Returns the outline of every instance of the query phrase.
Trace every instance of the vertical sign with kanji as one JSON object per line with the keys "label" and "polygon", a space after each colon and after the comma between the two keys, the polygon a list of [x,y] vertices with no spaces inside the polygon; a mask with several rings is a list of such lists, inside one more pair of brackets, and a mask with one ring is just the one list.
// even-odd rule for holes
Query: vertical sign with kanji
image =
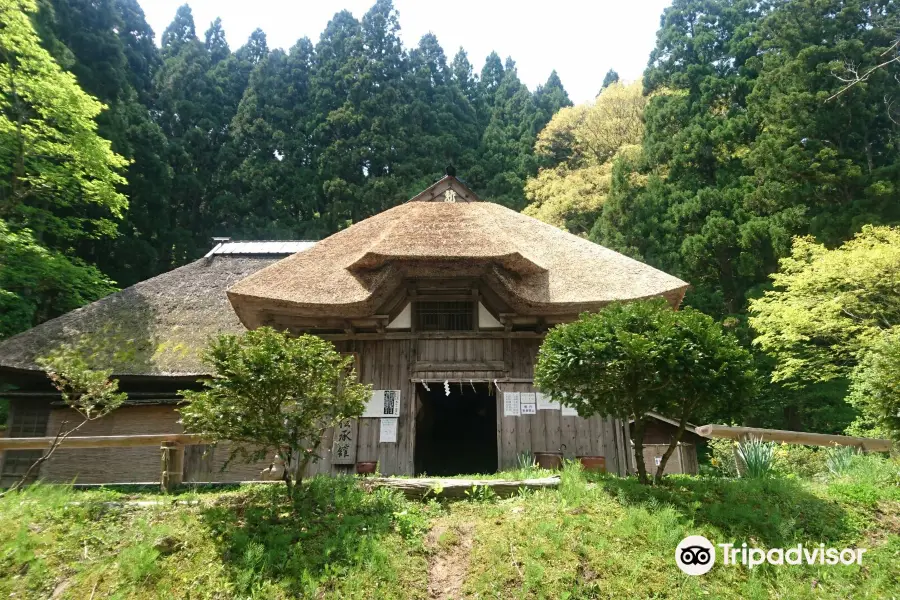
{"label": "vertical sign with kanji", "polygon": [[350,465],[355,464],[356,460],[358,422],[354,419],[345,419],[335,426],[334,430],[332,450],[332,464],[339,465]]}

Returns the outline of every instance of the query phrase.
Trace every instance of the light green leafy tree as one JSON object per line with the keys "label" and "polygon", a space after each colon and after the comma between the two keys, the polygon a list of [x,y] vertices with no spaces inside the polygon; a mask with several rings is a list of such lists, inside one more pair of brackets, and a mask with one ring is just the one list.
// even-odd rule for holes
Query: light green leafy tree
{"label": "light green leafy tree", "polygon": [[872,435],[892,437],[900,441],[900,326],[896,326],[879,338],[865,354],[851,375],[851,387],[848,401],[862,412],[860,418],[848,429],[848,433],[862,435]]}
{"label": "light green leafy tree", "polygon": [[620,154],[633,155],[639,152],[644,129],[643,110],[650,98],[643,95],[641,80],[625,86],[615,81],[605,87],[594,102],[560,109],[539,134],[535,147],[536,156],[549,164],[540,170],[537,176],[529,178],[525,186],[525,192],[530,204],[525,208],[524,213],[574,233],[585,234],[590,231],[600,212],[611,187],[613,162]]}
{"label": "light green leafy tree", "polygon": [[654,479],[659,480],[689,421],[697,416],[741,404],[755,394],[757,379],[751,354],[739,344],[736,338],[710,317],[690,307],[676,312],[664,301],[659,299],[611,305],[598,313],[585,313],[575,322],[558,326],[549,332],[540,350],[535,371],[535,383],[543,391],[576,408],[581,416],[605,415],[634,420],[633,440],[638,478],[647,484],[648,476],[643,458],[644,436],[649,411],[661,412],[679,421],[679,426],[657,469]]}
{"label": "light green leafy tree", "polygon": [[34,0],[0,0],[0,113],[0,217],[15,224],[26,222],[39,238],[48,237],[58,240],[114,235],[116,228],[114,219],[120,217],[127,205],[126,198],[116,187],[126,182],[120,173],[128,161],[112,151],[110,142],[98,136],[96,118],[105,106],[81,90],[73,75],[64,71],[43,47],[29,15],[37,10]]}
{"label": "light green leafy tree", "polygon": [[128,205],[118,186],[125,183],[120,173],[128,161],[111,151],[110,142],[98,135],[96,119],[105,106],[81,90],[73,75],[64,71],[45,50],[30,18],[37,5],[31,0],[0,0],[0,179],[0,337],[10,335],[111,292],[112,283],[97,270],[72,256],[72,243],[80,239],[115,235],[116,221]]}
{"label": "light green leafy tree", "polygon": [[900,324],[900,228],[866,226],[854,238],[838,248],[830,250],[810,237],[795,238],[791,256],[782,260],[779,272],[773,275],[774,288],[752,302],[750,323],[759,334],[753,342],[778,360],[772,376],[774,381],[800,384],[813,381],[825,381],[848,376],[866,350],[889,330]]}
{"label": "light green leafy tree", "polygon": [[317,458],[316,449],[324,432],[341,420],[360,416],[371,393],[370,386],[359,383],[353,365],[353,358],[337,352],[332,343],[311,335],[293,337],[265,326],[241,335],[223,335],[213,341],[205,355],[205,361],[212,367],[213,376],[205,381],[202,391],[181,391],[186,404],[180,410],[185,431],[201,434],[215,442],[226,441],[231,443],[229,461],[238,459],[248,462],[259,461],[275,451],[284,462],[283,478],[291,498],[294,492],[293,478],[299,483],[307,463]]}

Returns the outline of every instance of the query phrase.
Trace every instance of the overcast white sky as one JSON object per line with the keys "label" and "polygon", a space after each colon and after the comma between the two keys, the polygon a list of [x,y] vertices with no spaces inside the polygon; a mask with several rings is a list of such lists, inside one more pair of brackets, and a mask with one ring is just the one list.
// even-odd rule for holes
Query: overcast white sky
{"label": "overcast white sky", "polygon": [[[598,92],[604,75],[609,68],[614,68],[624,80],[640,78],[654,44],[660,16],[671,0],[553,0],[543,2],[487,0],[451,0],[444,2],[417,0],[393,0],[400,15],[401,35],[405,47],[415,46],[422,35],[430,31],[436,35],[450,60],[460,46],[465,48],[477,73],[490,52],[495,49],[504,59],[510,55],[516,61],[520,78],[532,89],[545,81],[552,69],[556,69],[572,100],[577,103],[589,100]],[[233,50],[243,44],[254,29],[260,26],[266,33],[270,48],[290,48],[299,37],[307,36],[315,43],[335,12],[346,8],[360,19],[375,0],[189,0],[200,37],[216,15],[222,18],[228,41]],[[184,0],[140,0],[148,21],[159,38]]]}

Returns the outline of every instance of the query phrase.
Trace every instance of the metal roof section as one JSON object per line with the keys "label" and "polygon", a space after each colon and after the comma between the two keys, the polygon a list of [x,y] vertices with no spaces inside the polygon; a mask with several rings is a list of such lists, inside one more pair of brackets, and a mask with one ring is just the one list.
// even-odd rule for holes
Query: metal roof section
{"label": "metal roof section", "polygon": [[212,238],[216,245],[204,257],[219,255],[290,255],[310,249],[317,242],[305,240],[254,240],[244,241],[225,238]]}

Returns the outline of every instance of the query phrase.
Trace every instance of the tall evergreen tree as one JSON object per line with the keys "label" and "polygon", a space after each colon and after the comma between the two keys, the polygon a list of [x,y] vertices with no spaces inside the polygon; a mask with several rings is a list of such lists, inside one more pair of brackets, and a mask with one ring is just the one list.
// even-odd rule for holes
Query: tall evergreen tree
{"label": "tall evergreen tree", "polygon": [[502,67],[503,77],[495,89],[492,82],[497,74],[497,54],[491,54],[482,73],[482,93],[487,95],[486,105],[491,107],[490,119],[483,133],[478,153],[479,159],[473,171],[472,178],[477,188],[481,189],[487,198],[517,210],[524,208],[526,204],[523,188],[527,177],[537,173],[537,165],[532,151],[540,123],[540,116],[534,97],[519,79],[514,61],[509,57]]}
{"label": "tall evergreen tree", "polygon": [[546,83],[535,90],[534,99],[538,111],[537,120],[537,127],[538,131],[543,128],[560,109],[573,105],[556,71],[553,69]]}
{"label": "tall evergreen tree", "polygon": [[612,84],[618,82],[620,78],[618,73],[613,69],[609,69],[605,75],[602,83],[601,90],[606,88]]}

